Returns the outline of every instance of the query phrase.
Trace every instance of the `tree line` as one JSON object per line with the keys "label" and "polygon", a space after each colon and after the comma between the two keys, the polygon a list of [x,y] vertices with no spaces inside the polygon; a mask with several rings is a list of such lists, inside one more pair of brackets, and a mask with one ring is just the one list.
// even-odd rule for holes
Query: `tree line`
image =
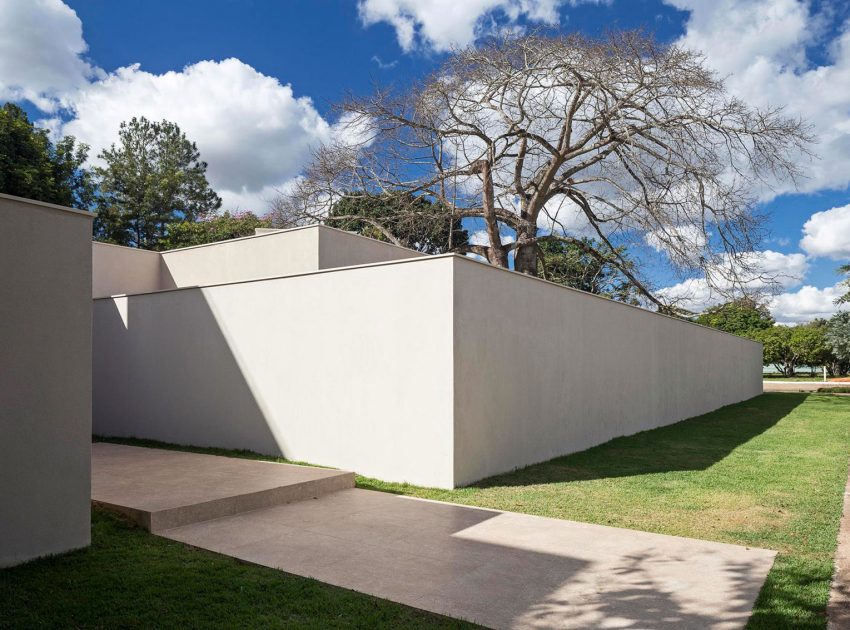
{"label": "tree line", "polygon": [[47,130],[37,127],[22,108],[10,102],[0,107],[0,192],[94,212],[93,237],[102,242],[154,250],[165,250],[253,234],[256,227],[269,227],[272,222],[251,212],[219,212],[223,202],[206,179],[207,163],[201,160],[198,148],[176,124],[168,121],[152,122],[141,116],[120,124],[118,142],[98,154],[98,166],[88,168],[89,146],[67,135],[53,142]]}
{"label": "tree line", "polygon": [[774,367],[781,375],[793,377],[799,368],[806,367],[812,371],[825,367],[829,376],[841,376],[850,373],[850,312],[840,312],[827,319],[816,319],[810,322],[792,326],[777,324],[766,306],[746,297],[709,308],[693,319],[697,323],[758,341],[763,344],[763,363]]}

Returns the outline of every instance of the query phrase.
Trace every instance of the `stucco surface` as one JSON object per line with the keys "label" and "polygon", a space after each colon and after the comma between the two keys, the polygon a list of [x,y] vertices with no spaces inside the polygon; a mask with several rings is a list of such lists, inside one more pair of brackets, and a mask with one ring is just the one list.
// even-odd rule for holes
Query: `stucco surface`
{"label": "stucco surface", "polygon": [[156,252],[97,242],[92,242],[92,296],[98,297],[122,294],[133,294],[157,291],[163,288],[161,255]]}
{"label": "stucco surface", "polygon": [[338,267],[391,261],[424,256],[417,252],[321,225],[283,230],[258,230],[258,235],[197,246],[157,252],[93,242],[93,298],[122,294],[137,294],[177,288],[227,283],[297,274]]}
{"label": "stucco surface", "polygon": [[[102,434],[156,438],[179,443],[243,448],[346,469],[388,480],[452,487],[602,443],[613,438],[678,421],[761,394],[761,345],[754,342],[451,255],[347,267],[343,265],[408,251],[338,231],[313,228],[318,244],[302,243],[303,252],[334,268],[278,278],[95,301],[95,431]],[[243,241],[246,245],[292,234],[285,232]],[[196,249],[223,252],[223,246]],[[237,264],[217,262],[223,270]]]}
{"label": "stucco surface", "polygon": [[454,376],[456,384],[454,418],[455,484],[466,484],[486,476],[585,449],[611,439],[696,416],[761,394],[761,345],[739,337],[505,271],[464,258],[456,258],[454,276]]}
{"label": "stucco surface", "polygon": [[384,479],[443,486],[452,485],[451,257],[380,265],[250,282],[94,301],[94,431],[99,434],[153,438],[176,443],[242,448],[356,471]]}
{"label": "stucco surface", "polygon": [[0,567],[88,545],[90,530],[91,343],[91,215],[0,194],[0,265],[6,272],[0,285]]}

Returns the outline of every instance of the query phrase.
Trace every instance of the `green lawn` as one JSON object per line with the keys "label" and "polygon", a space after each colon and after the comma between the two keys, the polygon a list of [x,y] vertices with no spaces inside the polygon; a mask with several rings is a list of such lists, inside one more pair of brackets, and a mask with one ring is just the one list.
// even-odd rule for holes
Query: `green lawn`
{"label": "green lawn", "polygon": [[[755,399],[667,427],[616,440],[586,451],[485,480],[473,486],[451,491],[421,488],[358,477],[360,487],[487,507],[775,549],[780,553],[757,603],[750,628],[822,628],[846,476],[850,443],[850,398],[817,394],[765,394]],[[0,627],[8,608],[54,620],[65,619],[66,610],[78,611],[67,625],[91,625],[103,611],[109,620],[145,626],[145,620],[157,619],[166,626],[191,618],[194,626],[221,623],[222,608],[232,606],[240,616],[223,625],[266,625],[279,614],[286,625],[325,626],[350,624],[416,627],[445,624],[444,620],[357,595],[189,549],[121,525],[98,514],[95,529],[95,549],[0,573]],[[138,620],[161,589],[167,599],[157,615]],[[169,589],[157,587],[157,578],[185,565],[192,568],[172,578]],[[168,446],[172,448],[276,460],[251,453]],[[287,594],[284,604],[276,598],[278,582]],[[160,443],[132,440],[115,441],[163,447]],[[181,606],[190,606],[192,616],[181,617]],[[123,569],[111,571],[111,563],[116,556]],[[262,617],[249,617],[254,607]]]}
{"label": "green lawn", "polygon": [[104,511],[92,510],[92,544],[90,548],[0,571],[0,628],[313,628],[470,628],[474,626],[271,569],[248,564],[151,535]]}

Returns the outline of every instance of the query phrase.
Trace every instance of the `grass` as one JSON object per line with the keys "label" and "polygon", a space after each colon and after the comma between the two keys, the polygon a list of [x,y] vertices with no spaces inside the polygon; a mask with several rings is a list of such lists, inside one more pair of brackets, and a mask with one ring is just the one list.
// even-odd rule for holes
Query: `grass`
{"label": "grass", "polygon": [[130,525],[117,516],[96,509],[92,511],[92,547],[0,571],[0,628],[296,628],[313,629],[336,628],[468,628],[474,626],[361,594],[190,547],[152,535]]}
{"label": "grass", "polygon": [[[670,426],[614,440],[596,448],[498,476],[455,490],[430,489],[357,477],[359,487],[466,504],[773,549],[780,552],[756,604],[749,628],[823,628],[847,468],[850,442],[850,398],[823,394],[773,393]],[[58,562],[60,570],[44,570],[40,561],[31,565],[30,586],[14,587],[17,596],[7,594],[10,572],[0,572],[0,627],[9,597],[21,608],[21,596],[38,587],[23,603],[24,612],[33,615],[53,610],[66,582],[73,584],[75,579],[96,581],[105,559],[77,569],[73,554],[47,563]],[[100,584],[117,592],[101,595],[120,611],[107,619],[120,620],[121,611],[134,616],[150,597],[157,597],[143,575],[134,577],[143,583],[128,589],[118,577],[133,570],[125,566]],[[187,601],[199,616],[207,608],[190,600],[196,597],[230,597],[237,609],[245,605],[228,578],[210,581],[196,573],[175,601]],[[409,615],[396,624],[412,628],[448,622],[399,607],[377,615],[388,626],[393,615]],[[116,439],[111,441],[285,462],[245,451],[183,447],[150,441]],[[328,624],[323,606],[314,607],[310,602],[290,601],[301,615],[286,625],[310,624],[315,610],[317,626]],[[336,594],[350,598],[354,595],[336,588],[326,593],[309,580],[290,596],[310,598],[316,593],[332,606],[337,605]],[[177,545],[125,527],[119,533],[142,545]],[[137,553],[133,560],[139,574],[155,571],[160,560]],[[169,551],[189,562],[213,562],[208,553],[196,561],[193,554],[204,554],[177,546]],[[346,605],[370,626],[380,625],[362,617],[361,604],[348,598]],[[246,592],[248,602],[271,596],[266,590]],[[217,622],[216,615],[192,617],[195,627],[201,619]],[[76,594],[89,598],[100,592],[83,588]],[[223,557],[215,561],[239,567]],[[180,614],[169,607],[162,614]],[[267,571],[256,566],[243,571]]]}

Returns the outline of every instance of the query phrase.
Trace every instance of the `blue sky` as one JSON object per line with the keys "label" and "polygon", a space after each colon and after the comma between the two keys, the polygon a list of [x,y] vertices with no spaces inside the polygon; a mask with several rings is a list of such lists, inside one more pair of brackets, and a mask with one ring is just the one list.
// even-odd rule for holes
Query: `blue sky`
{"label": "blue sky", "polygon": [[[525,29],[539,25],[597,35],[608,29],[643,28],[664,42],[676,42],[705,52],[707,62],[728,78],[731,92],[760,107],[780,105],[811,122],[820,142],[813,150],[820,155],[798,193],[784,183],[764,207],[771,213],[771,236],[763,245],[766,269],[793,275],[771,305],[780,321],[800,321],[832,313],[838,265],[850,259],[850,2],[788,0],[325,0],[303,1],[243,0],[5,0],[0,6],[0,99],[21,102],[39,123],[59,133],[71,133],[92,146],[94,154],[115,139],[118,122],[135,114],[175,120],[197,144],[210,166],[210,179],[228,206],[262,211],[271,192],[296,176],[316,144],[334,135],[333,104],[349,93],[366,94],[374,83],[403,85],[435,69],[451,46],[474,44],[476,38],[503,29]],[[690,294],[696,307],[713,301],[696,279],[686,282],[659,271],[656,282]]]}

